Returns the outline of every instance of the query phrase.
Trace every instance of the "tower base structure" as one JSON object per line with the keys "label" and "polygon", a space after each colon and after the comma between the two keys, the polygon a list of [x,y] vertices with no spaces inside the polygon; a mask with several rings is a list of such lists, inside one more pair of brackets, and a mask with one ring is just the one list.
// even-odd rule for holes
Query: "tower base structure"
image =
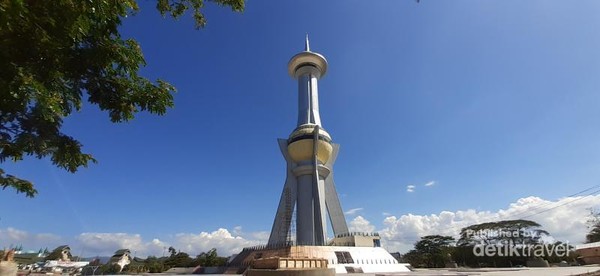
{"label": "tower base structure", "polygon": [[[336,274],[357,273],[385,273],[410,272],[409,263],[400,263],[389,253],[384,248],[378,247],[333,246],[288,246],[274,247],[259,246],[246,248],[232,260],[229,267],[238,267],[240,273],[252,266],[255,260],[274,258],[286,258],[299,259],[303,258],[312,259],[323,259],[327,261],[327,268],[334,269]],[[306,263],[308,269],[311,261],[306,261]]]}

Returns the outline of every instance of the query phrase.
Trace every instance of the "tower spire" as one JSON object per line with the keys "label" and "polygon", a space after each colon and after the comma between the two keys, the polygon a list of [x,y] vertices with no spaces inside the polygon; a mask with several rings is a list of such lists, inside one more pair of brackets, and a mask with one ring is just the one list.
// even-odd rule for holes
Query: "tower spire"
{"label": "tower spire", "polygon": [[309,37],[307,32],[305,42],[305,51],[310,52]]}

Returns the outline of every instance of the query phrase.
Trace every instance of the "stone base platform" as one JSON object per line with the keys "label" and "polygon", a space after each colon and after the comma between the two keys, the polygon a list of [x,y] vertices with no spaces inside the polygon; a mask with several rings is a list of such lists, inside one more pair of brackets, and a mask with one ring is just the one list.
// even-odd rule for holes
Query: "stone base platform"
{"label": "stone base platform", "polygon": [[335,269],[313,269],[291,270],[276,270],[254,269],[248,269],[244,275],[251,276],[335,276]]}
{"label": "stone base platform", "polygon": [[306,258],[274,257],[269,258],[263,258],[254,260],[251,265],[251,268],[246,271],[245,275],[250,276],[309,276],[331,276],[335,275],[335,270],[331,268],[327,268],[327,260],[314,258]]}
{"label": "stone base platform", "polygon": [[387,273],[410,272],[409,264],[399,263],[384,249],[380,247],[360,247],[338,246],[283,246],[281,247],[258,247],[246,248],[232,261],[231,266],[240,268],[239,272],[245,270],[249,267],[252,268],[252,265],[256,260],[273,258],[277,257],[282,258],[303,259],[321,259],[327,261],[327,268],[334,269],[336,273]]}

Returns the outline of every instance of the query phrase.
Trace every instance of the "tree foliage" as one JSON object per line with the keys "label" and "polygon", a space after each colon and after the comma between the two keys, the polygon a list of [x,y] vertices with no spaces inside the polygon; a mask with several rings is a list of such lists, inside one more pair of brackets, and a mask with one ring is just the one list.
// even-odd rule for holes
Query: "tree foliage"
{"label": "tree foliage", "polygon": [[121,272],[123,269],[117,264],[112,264],[108,263],[101,266],[98,269],[98,270],[94,272],[99,274],[106,275],[116,275],[121,274]]}
{"label": "tree foliage", "polygon": [[[403,259],[415,267],[443,267],[450,262],[469,267],[511,267],[519,265],[525,265],[534,256],[522,254],[504,254],[490,254],[476,255],[474,249],[479,246],[502,248],[525,248],[529,246],[536,246],[542,250],[541,255],[548,261],[552,263],[558,263],[562,261],[575,262],[574,246],[558,241],[554,241],[547,231],[543,230],[539,224],[533,221],[525,220],[506,220],[472,225],[462,229],[459,240],[454,245],[454,238],[448,236],[432,235],[423,237],[415,244],[415,248],[403,255]],[[556,250],[558,245],[571,253],[566,254],[562,251]]]}
{"label": "tree foliage", "polygon": [[[542,245],[552,240],[549,233],[541,228],[541,225],[536,222],[528,220],[505,220],[472,225],[464,228],[460,231],[460,236],[453,254],[454,260],[459,264],[464,266],[479,267],[485,266],[492,267],[510,267],[520,265],[526,265],[528,260],[533,256],[513,255],[506,256],[497,254],[492,256],[475,256],[473,247],[485,245],[504,246],[522,248],[528,246]],[[572,261],[572,255],[562,256],[558,256],[557,251],[551,251],[545,250],[549,247],[542,247],[544,251],[543,255],[549,262]],[[554,245],[562,244],[571,251],[572,247],[557,240]]]}
{"label": "tree foliage", "polygon": [[152,273],[160,273],[164,271],[164,260],[159,259],[154,256],[149,256],[144,262],[147,269],[147,272]]}
{"label": "tree foliage", "polygon": [[457,243],[458,246],[472,246],[478,244],[537,244],[541,242],[542,238],[550,234],[546,231],[541,229],[539,224],[533,221],[527,220],[507,220],[503,221],[490,222],[472,225],[461,229],[460,237]]}
{"label": "tree foliage", "polygon": [[203,252],[197,256],[195,260],[194,261],[195,266],[210,267],[225,266],[227,259],[228,258],[220,257],[219,258],[216,248],[213,248],[207,252]]}
{"label": "tree foliage", "polygon": [[415,267],[425,267],[436,268],[445,267],[445,263],[450,260],[449,255],[452,251],[455,239],[449,236],[430,235],[422,237],[419,241],[415,243],[415,249],[410,251],[404,255],[405,260]]}
{"label": "tree foliage", "polygon": [[[82,144],[74,138],[61,131],[63,119],[81,108],[84,100],[107,112],[112,122],[123,122],[133,119],[135,114],[141,110],[162,116],[173,103],[174,86],[160,79],[152,81],[138,74],[140,67],[146,65],[140,46],[135,40],[123,38],[118,31],[123,19],[136,13],[139,9],[136,0],[86,0],[56,0],[48,1],[26,0],[0,0],[0,163],[7,161],[20,161],[26,156],[33,156],[40,159],[48,156],[53,164],[72,173],[96,161],[91,154],[82,152]],[[161,14],[176,18],[191,10],[197,28],[203,27],[207,22],[202,12],[205,0],[158,0],[156,7]],[[6,173],[0,169],[0,186],[4,189],[11,188],[32,198],[37,192],[31,182]],[[235,11],[243,11],[245,0],[212,0],[216,4],[229,7]]]}
{"label": "tree foliage", "polygon": [[592,209],[590,209],[590,213],[588,223],[589,231],[587,235],[586,236],[586,243],[600,242],[600,212]]}
{"label": "tree foliage", "polygon": [[175,256],[177,254],[177,250],[172,246],[171,245],[168,249],[168,253],[169,252],[171,257]]}
{"label": "tree foliage", "polygon": [[193,259],[187,253],[183,252],[179,252],[177,253],[172,255],[168,258],[166,259],[164,263],[165,267],[170,267],[168,268],[177,267],[193,267]]}
{"label": "tree foliage", "polygon": [[457,243],[456,253],[457,261],[465,265],[481,267],[481,266],[498,267],[509,267],[517,265],[525,265],[528,257],[520,256],[514,256],[510,257],[504,256],[486,256],[478,257],[474,255],[473,249],[475,246],[488,245],[508,245],[521,246],[538,244],[542,242],[542,238],[549,235],[547,231],[540,229],[541,225],[536,222],[528,220],[506,220],[504,221],[496,221],[472,225],[461,229],[460,237]]}

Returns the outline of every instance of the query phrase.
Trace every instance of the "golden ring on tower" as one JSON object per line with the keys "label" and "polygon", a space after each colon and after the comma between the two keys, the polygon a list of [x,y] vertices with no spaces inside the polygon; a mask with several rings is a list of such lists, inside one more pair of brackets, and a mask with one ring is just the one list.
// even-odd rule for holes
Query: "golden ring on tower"
{"label": "golden ring on tower", "polygon": [[[314,148],[314,137],[315,125],[302,125],[294,130],[290,135],[288,139],[288,153],[294,162],[307,161],[312,160]],[[320,128],[319,131],[317,149],[317,160],[324,164],[330,159],[333,151],[333,147],[331,144],[331,137],[324,129]]]}

